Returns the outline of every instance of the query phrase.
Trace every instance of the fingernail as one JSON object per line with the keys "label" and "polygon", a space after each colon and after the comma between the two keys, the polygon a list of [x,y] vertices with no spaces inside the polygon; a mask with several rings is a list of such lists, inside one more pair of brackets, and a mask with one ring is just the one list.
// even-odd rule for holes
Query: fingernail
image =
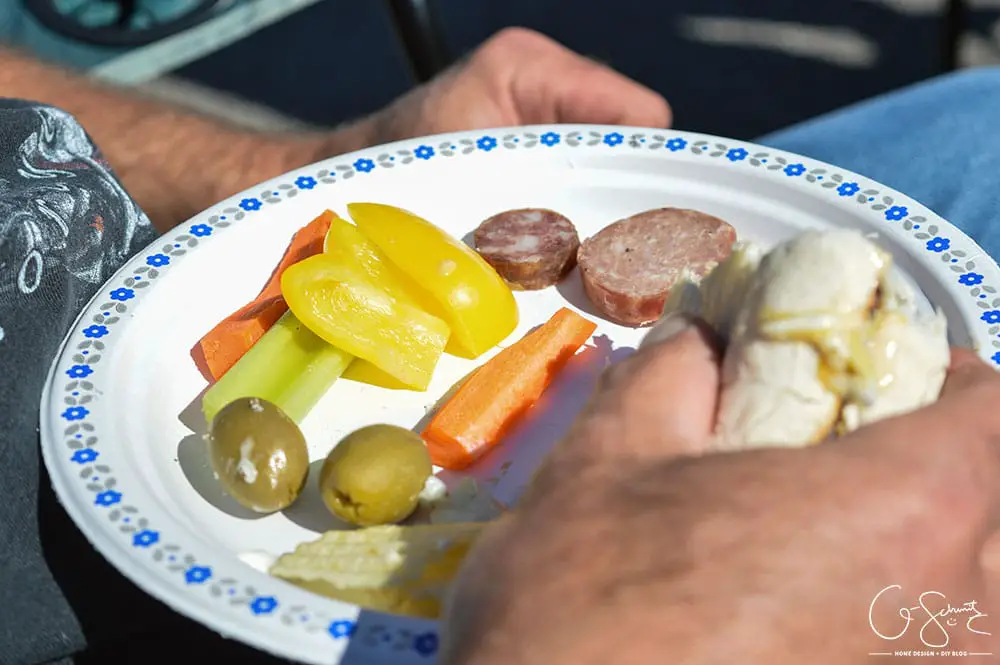
{"label": "fingernail", "polygon": [[640,343],[639,349],[665,342],[674,338],[693,327],[695,324],[693,317],[683,313],[671,313],[661,318],[649,331],[645,336]]}

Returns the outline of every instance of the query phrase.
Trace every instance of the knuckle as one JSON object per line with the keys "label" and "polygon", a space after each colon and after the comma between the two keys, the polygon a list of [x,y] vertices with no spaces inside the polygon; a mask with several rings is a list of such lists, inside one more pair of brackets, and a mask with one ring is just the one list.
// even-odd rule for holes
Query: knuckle
{"label": "knuckle", "polygon": [[496,33],[484,42],[474,55],[475,62],[486,65],[503,62],[510,59],[513,54],[521,53],[528,48],[537,48],[539,44],[547,41],[542,35],[529,29],[521,27],[506,27]]}
{"label": "knuckle", "polygon": [[494,45],[499,45],[505,47],[511,47],[524,45],[525,43],[536,44],[547,41],[545,37],[536,31],[520,26],[510,26],[502,29],[493,36],[488,42]]}

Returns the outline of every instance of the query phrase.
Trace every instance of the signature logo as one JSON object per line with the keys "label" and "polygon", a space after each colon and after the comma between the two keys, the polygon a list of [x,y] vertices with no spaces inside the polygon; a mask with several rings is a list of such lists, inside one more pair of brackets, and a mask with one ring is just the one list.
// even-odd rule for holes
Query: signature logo
{"label": "signature logo", "polygon": [[876,624],[874,616],[876,608],[879,604],[891,604],[891,596],[885,596],[889,591],[902,590],[901,585],[890,585],[881,590],[873,599],[869,609],[869,623],[872,630],[878,637],[889,641],[896,640],[905,635],[914,621],[924,618],[919,634],[922,643],[929,648],[944,648],[949,645],[951,637],[949,630],[958,627],[963,620],[965,629],[972,633],[988,636],[992,634],[979,629],[977,621],[989,616],[980,611],[975,600],[968,601],[957,607],[952,606],[944,594],[937,591],[925,591],[918,596],[916,606],[908,607],[899,607],[898,614],[903,620],[902,628],[895,634],[884,633]]}

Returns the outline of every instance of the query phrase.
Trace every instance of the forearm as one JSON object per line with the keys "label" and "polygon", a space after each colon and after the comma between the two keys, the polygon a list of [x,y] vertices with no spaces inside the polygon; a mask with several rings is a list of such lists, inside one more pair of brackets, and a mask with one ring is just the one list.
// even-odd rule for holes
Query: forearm
{"label": "forearm", "polygon": [[165,231],[208,206],[247,187],[332,154],[359,149],[374,141],[374,121],[366,120],[334,133],[286,134],[252,132],[128,92],[40,62],[5,49],[0,49],[0,96],[25,99],[56,106],[74,115],[95,141],[129,193],[148,214],[157,230]]}

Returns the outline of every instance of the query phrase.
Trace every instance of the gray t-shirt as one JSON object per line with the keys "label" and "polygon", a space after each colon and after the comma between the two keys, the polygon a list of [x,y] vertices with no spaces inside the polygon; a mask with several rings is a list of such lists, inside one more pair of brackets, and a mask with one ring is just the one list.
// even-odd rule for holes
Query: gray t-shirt
{"label": "gray t-shirt", "polygon": [[275,663],[273,659],[220,638],[176,614],[135,587],[99,555],[70,520],[55,497],[41,459],[38,442],[39,403],[47,371],[67,330],[94,293],[127,259],[156,238],[148,219],[128,195],[88,136],[69,114],[54,108],[24,101],[0,99],[0,464],[0,665],[145,663],[203,655],[242,663]]}

